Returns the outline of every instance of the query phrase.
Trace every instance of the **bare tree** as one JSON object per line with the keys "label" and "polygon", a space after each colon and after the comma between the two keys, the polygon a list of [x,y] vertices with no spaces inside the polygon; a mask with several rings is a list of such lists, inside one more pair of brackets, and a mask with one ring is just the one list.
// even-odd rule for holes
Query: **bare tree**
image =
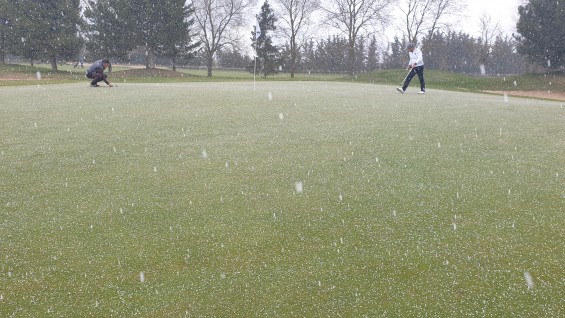
{"label": "bare tree", "polygon": [[379,25],[383,28],[388,22],[388,11],[393,0],[326,0],[322,8],[325,14],[325,23],[347,34],[348,46],[348,71],[349,75],[354,75],[355,55],[355,44],[358,36],[362,30],[366,30],[370,27],[375,27]]}
{"label": "bare tree", "polygon": [[466,12],[466,4],[465,0],[434,0],[432,4],[432,8],[430,16],[430,24],[427,29],[428,37],[433,37],[433,35],[437,29],[444,25],[443,18],[450,15],[455,16],[461,16],[460,12]]}
{"label": "bare tree", "polygon": [[423,27],[424,29],[426,20],[425,19],[426,15],[430,10],[431,3],[436,0],[407,0],[401,4],[400,10],[403,14],[405,22],[405,30],[403,31],[409,43],[413,43],[417,41],[415,40]]}
{"label": "bare tree", "polygon": [[497,37],[502,36],[502,30],[499,22],[493,21],[492,16],[485,10],[483,10],[480,19],[479,23],[482,41],[487,45],[490,46],[494,41]]}
{"label": "bare tree", "polygon": [[491,56],[492,47],[497,37],[502,37],[502,31],[499,22],[494,22],[491,15],[485,10],[483,10],[480,19],[479,23],[480,28],[481,36],[479,40],[479,59],[481,71],[481,74],[486,75],[485,65],[488,64],[489,57]]}
{"label": "bare tree", "polygon": [[465,4],[463,0],[404,0],[399,3],[399,8],[403,15],[405,24],[402,31],[406,38],[409,42],[416,43],[422,34],[426,34],[431,38],[435,32],[443,25],[444,18],[449,15],[456,15],[460,12],[464,12]]}
{"label": "bare tree", "polygon": [[308,28],[311,22],[310,18],[315,11],[320,7],[320,0],[275,0],[276,4],[281,7],[283,13],[280,19],[283,25],[281,29],[289,41],[290,49],[291,77],[295,77],[295,72],[297,56],[298,51],[301,45],[301,42],[299,38],[300,34]]}
{"label": "bare tree", "polygon": [[196,21],[200,28],[200,34],[206,56],[206,64],[208,73],[208,77],[212,77],[212,71],[214,56],[222,47],[233,43],[237,40],[233,35],[235,29],[239,26],[243,25],[245,16],[248,10],[255,2],[255,0],[194,0],[195,13]]}

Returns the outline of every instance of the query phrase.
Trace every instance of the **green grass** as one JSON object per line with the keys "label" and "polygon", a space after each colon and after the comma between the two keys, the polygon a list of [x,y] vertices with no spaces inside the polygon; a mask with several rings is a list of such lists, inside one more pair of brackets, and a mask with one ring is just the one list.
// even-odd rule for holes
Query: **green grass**
{"label": "green grass", "polygon": [[[178,73],[174,73],[168,68],[157,68],[166,74],[155,74],[153,70],[149,70],[139,66],[114,65],[112,69],[113,73],[107,73],[111,82],[116,83],[168,83],[191,82],[227,82],[252,81],[255,77],[252,73],[234,70],[213,70],[213,77],[207,77],[207,69],[177,69]],[[33,67],[25,65],[13,64],[0,65],[0,86],[14,86],[44,84],[69,83],[80,81],[85,83],[84,75],[86,68],[75,68],[70,64],[59,65],[56,72],[52,71],[49,65],[43,64],[37,64]],[[286,73],[281,73],[267,78],[263,78],[259,75],[255,76],[256,81],[325,81],[344,80],[343,74],[337,74],[297,73],[293,79]],[[37,72],[41,73],[41,79],[37,80]],[[185,75],[182,78],[179,74]]]}
{"label": "green grass", "polygon": [[[556,317],[565,315],[563,304],[565,248],[565,168],[565,110],[562,103],[433,90],[424,96],[397,93],[389,86],[327,82],[260,82],[255,91],[251,82],[229,83],[123,84],[116,88],[87,88],[84,83],[0,88],[3,101],[0,110],[0,316],[6,317],[365,317],[475,317]],[[534,288],[528,289],[526,274],[531,274]]]}
{"label": "green grass", "polygon": [[[426,79],[428,88],[470,92],[491,91],[535,91],[559,93],[565,93],[565,76],[561,73],[512,75],[506,76],[473,76],[434,70],[426,70]],[[178,73],[186,75],[182,77],[174,76],[158,76],[149,71],[142,68],[122,65],[115,65],[112,70],[117,73],[109,75],[111,81],[118,83],[165,83],[188,82],[245,82],[253,80],[253,74],[241,71],[219,70],[213,70],[213,77],[209,78],[205,69],[178,69]],[[48,65],[39,64],[34,67],[19,65],[0,65],[0,73],[27,76],[28,80],[0,80],[0,86],[27,85],[65,83],[80,81],[84,82],[84,69],[74,68],[72,64],[59,65],[59,72],[52,72]],[[379,84],[398,86],[406,74],[406,70],[394,69],[363,73],[351,77],[340,74],[296,73],[294,79],[287,73],[282,73],[266,78],[256,77],[256,82],[287,81],[334,81]],[[37,70],[40,71],[43,76],[41,81],[35,80]],[[419,85],[416,78],[413,85]],[[160,69],[167,71],[165,67]]]}
{"label": "green grass", "polygon": [[[425,71],[427,86],[434,88],[459,91],[476,92],[488,90],[493,91],[548,91],[561,93],[565,92],[565,78],[564,73],[511,75],[505,76],[474,76],[448,72],[426,69]],[[407,72],[406,70],[384,70],[376,72],[371,72],[360,74],[351,80],[355,82],[365,82],[395,85],[399,85]],[[411,84],[418,86],[417,76]]]}

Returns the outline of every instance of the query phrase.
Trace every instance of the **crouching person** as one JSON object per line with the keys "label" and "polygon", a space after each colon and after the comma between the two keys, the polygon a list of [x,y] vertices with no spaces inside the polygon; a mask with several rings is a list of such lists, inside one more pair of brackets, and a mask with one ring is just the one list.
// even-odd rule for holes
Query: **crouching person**
{"label": "crouching person", "polygon": [[96,61],[90,66],[86,72],[86,77],[92,80],[90,84],[91,87],[99,87],[98,82],[103,81],[110,87],[114,86],[108,81],[107,76],[104,72],[104,70],[111,66],[109,59],[102,59]]}

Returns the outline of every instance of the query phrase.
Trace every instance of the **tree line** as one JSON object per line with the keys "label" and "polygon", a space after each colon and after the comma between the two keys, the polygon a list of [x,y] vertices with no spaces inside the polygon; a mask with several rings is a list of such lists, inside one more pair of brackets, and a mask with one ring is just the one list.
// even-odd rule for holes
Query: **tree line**
{"label": "tree line", "polygon": [[[519,15],[516,36],[503,36],[497,25],[485,16],[481,18],[481,36],[473,37],[468,34],[451,30],[447,17],[464,8],[463,0],[380,0],[368,1],[348,0],[179,0],[0,0],[0,63],[5,63],[7,55],[28,59],[32,65],[36,61],[47,61],[55,71],[59,61],[74,61],[84,55],[89,60],[104,57],[123,62],[137,61],[152,69],[158,63],[173,67],[198,65],[206,68],[210,77],[215,67],[247,68],[266,76],[282,71],[289,72],[293,77],[295,72],[326,72],[352,74],[384,68],[404,67],[407,59],[405,49],[406,43],[415,42],[422,48],[428,68],[465,73],[501,74],[520,73],[535,67],[545,70],[562,70],[565,65],[565,1],[545,0],[530,0],[517,8]],[[389,43],[379,44],[376,35],[382,34],[384,27],[395,25],[400,35]],[[332,36],[317,39],[315,30],[321,27],[334,31]],[[396,7],[403,14],[403,21],[391,21],[391,10]],[[249,38],[249,17],[256,17],[257,23]],[[242,44],[246,38],[251,40],[251,56]],[[263,1],[260,11],[253,12],[258,1]]]}
{"label": "tree line", "polygon": [[[426,67],[439,70],[469,74],[518,74],[530,71],[537,68],[516,52],[517,41],[508,36],[497,36],[492,44],[485,44],[480,38],[476,38],[464,33],[451,31],[446,33],[438,31],[431,39],[425,38],[421,41]],[[318,41],[310,40],[298,54],[296,69],[300,72],[329,73],[340,73],[347,74],[349,70],[349,62],[347,58],[347,39],[339,36],[333,36]],[[354,74],[382,69],[405,68],[407,63],[407,55],[405,49],[409,41],[396,38],[386,47],[380,48],[374,35],[372,38],[359,37],[355,49],[357,58],[353,67]],[[280,56],[280,70],[290,73],[290,51],[288,44],[281,47]]]}

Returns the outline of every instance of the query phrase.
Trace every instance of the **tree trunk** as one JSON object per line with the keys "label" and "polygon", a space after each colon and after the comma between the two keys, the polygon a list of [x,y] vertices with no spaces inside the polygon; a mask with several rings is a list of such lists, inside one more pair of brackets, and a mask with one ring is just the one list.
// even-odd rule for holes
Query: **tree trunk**
{"label": "tree trunk", "polygon": [[50,61],[51,67],[53,71],[57,71],[58,70],[57,61],[57,56],[55,55],[53,56],[51,56]]}
{"label": "tree trunk", "polygon": [[3,30],[0,34],[1,43],[0,46],[1,47],[0,52],[0,65],[2,65],[6,64],[5,59],[5,55],[6,55],[4,50],[5,46],[5,36]]}
{"label": "tree trunk", "polygon": [[295,76],[295,72],[297,53],[296,42],[294,34],[291,37],[291,44],[290,42],[291,48],[291,78],[294,78]]}
{"label": "tree trunk", "polygon": [[296,58],[296,54],[293,52],[291,52],[291,78],[294,78],[295,76],[295,70]]}
{"label": "tree trunk", "polygon": [[351,42],[349,45],[348,52],[348,72],[350,76],[353,76],[354,74],[355,57],[355,53],[354,44],[352,46]]}
{"label": "tree trunk", "polygon": [[213,58],[213,54],[209,54],[207,57],[207,64],[206,62],[207,68],[207,75],[208,77],[212,77]]}
{"label": "tree trunk", "polygon": [[147,48],[146,51],[146,68],[155,68],[155,54],[152,49]]}

